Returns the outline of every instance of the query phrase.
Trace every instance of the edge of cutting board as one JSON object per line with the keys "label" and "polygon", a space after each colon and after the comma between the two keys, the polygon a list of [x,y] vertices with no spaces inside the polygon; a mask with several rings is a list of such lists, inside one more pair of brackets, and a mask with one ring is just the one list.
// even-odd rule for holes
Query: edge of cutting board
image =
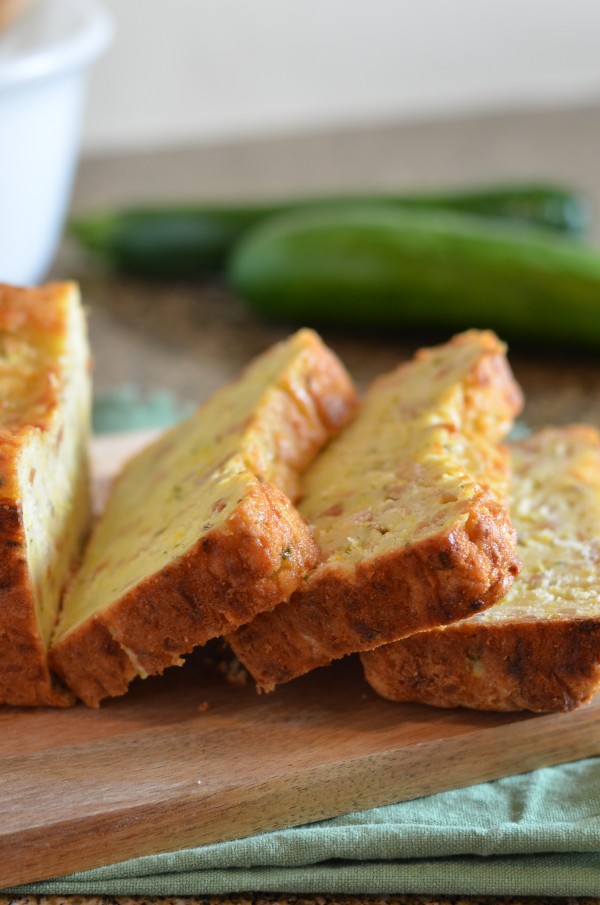
{"label": "edge of cutting board", "polygon": [[253,688],[229,685],[220,673],[193,662],[164,676],[137,683],[128,695],[96,711],[84,710],[1,713],[0,718],[0,811],[4,814],[0,834],[0,887],[12,886],[147,854],[217,842],[336,816],[353,810],[388,804],[600,753],[598,727],[600,700],[569,714],[488,714],[461,710],[439,711],[420,705],[396,704],[377,698],[362,679],[358,661],[352,658],[282,687],[270,696],[257,696]]}

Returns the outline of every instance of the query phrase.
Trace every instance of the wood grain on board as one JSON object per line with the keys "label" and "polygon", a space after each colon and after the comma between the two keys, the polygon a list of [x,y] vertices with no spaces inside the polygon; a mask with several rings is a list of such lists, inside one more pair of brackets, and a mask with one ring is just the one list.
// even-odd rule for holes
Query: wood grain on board
{"label": "wood grain on board", "polygon": [[[146,854],[220,841],[339,815],[352,810],[386,804],[600,753],[600,700],[568,715],[490,714],[391,703],[378,698],[363,681],[358,661],[352,657],[259,697],[251,684],[232,684],[218,668],[195,655],[184,667],[133,685],[130,693],[93,711],[80,706],[67,711],[0,709],[0,887],[7,887]],[[131,444],[106,439],[94,449],[97,472],[107,479]]]}

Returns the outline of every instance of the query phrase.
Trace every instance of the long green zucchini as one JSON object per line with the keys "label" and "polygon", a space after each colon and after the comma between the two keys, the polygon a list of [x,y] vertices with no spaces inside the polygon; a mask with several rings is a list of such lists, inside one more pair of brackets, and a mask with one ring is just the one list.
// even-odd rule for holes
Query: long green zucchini
{"label": "long green zucchini", "polygon": [[274,218],[257,227],[243,239],[230,261],[229,276],[232,286],[257,309],[266,314],[305,324],[328,322],[343,325],[396,328],[414,324],[448,328],[492,327],[505,336],[558,340],[600,346],[600,254],[591,247],[530,229],[521,229],[465,214],[428,210],[401,210],[383,206],[361,206],[298,212]]}
{"label": "long green zucchini", "polygon": [[341,205],[384,203],[412,210],[446,209],[530,224],[573,235],[580,235],[589,225],[590,213],[587,202],[575,192],[560,187],[532,186],[501,187],[448,193],[391,196],[291,200],[277,203],[236,206],[216,205],[144,207],[97,215],[73,221],[71,231],[87,249],[120,271],[147,277],[168,278],[188,278],[201,277],[221,271],[229,254],[237,242],[250,228],[274,215],[295,210],[310,210],[331,202]]}

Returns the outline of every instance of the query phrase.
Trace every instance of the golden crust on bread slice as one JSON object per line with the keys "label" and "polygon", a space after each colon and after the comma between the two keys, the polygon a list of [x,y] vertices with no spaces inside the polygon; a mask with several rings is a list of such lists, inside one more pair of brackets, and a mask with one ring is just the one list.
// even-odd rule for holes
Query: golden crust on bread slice
{"label": "golden crust on bread slice", "polygon": [[439,347],[420,351],[414,359],[375,381],[366,393],[356,418],[321,454],[306,473],[300,511],[311,525],[324,559],[287,601],[228,636],[227,641],[261,688],[266,690],[349,653],[369,649],[424,629],[458,620],[492,605],[506,593],[519,568],[513,531],[508,514],[508,465],[505,453],[495,445],[508,429],[523,400],[508,366],[503,345],[491,332],[470,331]]}
{"label": "golden crust on bread slice", "polygon": [[302,330],[255,360],[237,380],[213,396],[200,410],[131,460],[116,481],[105,510],[95,528],[81,568],[68,591],[51,652],[52,667],[86,704],[96,707],[103,697],[123,694],[134,677],[160,673],[198,645],[234,629],[289,596],[319,560],[320,552],[307,525],[289,500],[298,494],[299,476],[326,441],[355,413],[355,389],[340,362],[311,330]]}
{"label": "golden crust on bread slice", "polygon": [[30,290],[0,285],[0,546],[0,702],[16,705],[65,705],[73,702],[73,697],[53,681],[48,668],[47,653],[63,590],[80,555],[90,522],[87,449],[90,415],[89,355],[85,320],[76,286],[67,282]]}
{"label": "golden crust on bread slice", "polygon": [[366,677],[376,691],[390,700],[417,701],[443,707],[461,706],[486,710],[527,710],[540,711],[569,710],[589,700],[600,684],[600,434],[589,426],[546,428],[524,440],[510,444],[513,472],[511,514],[518,533],[518,548],[523,570],[503,600],[487,611],[448,627],[418,634],[362,655]]}

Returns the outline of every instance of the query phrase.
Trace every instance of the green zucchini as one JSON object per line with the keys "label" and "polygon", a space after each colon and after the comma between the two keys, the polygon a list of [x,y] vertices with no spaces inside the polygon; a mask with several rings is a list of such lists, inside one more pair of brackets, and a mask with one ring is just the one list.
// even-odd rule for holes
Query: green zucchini
{"label": "green zucchini", "polygon": [[307,325],[322,323],[360,327],[398,328],[420,325],[448,328],[491,327],[506,336],[600,345],[600,254],[591,247],[531,229],[521,229],[465,214],[429,210],[404,210],[383,206],[361,207],[332,208],[282,215],[258,226],[244,238],[230,260],[229,279],[233,288],[262,313]]}
{"label": "green zucchini", "polygon": [[275,215],[294,210],[311,210],[325,204],[348,205],[381,203],[423,210],[442,208],[530,224],[573,235],[580,235],[589,226],[590,212],[586,201],[575,192],[556,186],[529,186],[501,187],[448,193],[328,199],[309,199],[284,201],[269,204],[143,207],[92,216],[73,221],[71,231],[87,250],[97,255],[111,266],[123,272],[156,278],[194,278],[221,271],[229,254],[243,234],[257,224]]}

